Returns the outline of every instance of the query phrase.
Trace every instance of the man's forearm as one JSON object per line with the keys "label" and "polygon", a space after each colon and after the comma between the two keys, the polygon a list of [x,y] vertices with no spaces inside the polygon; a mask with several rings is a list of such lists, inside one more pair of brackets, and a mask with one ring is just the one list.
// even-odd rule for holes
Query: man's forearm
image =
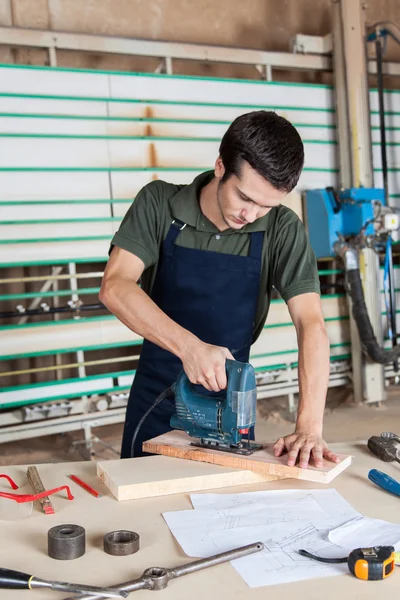
{"label": "man's forearm", "polygon": [[190,332],[182,327],[165,314],[138,285],[130,280],[123,280],[119,279],[114,282],[110,280],[100,293],[100,299],[115,316],[135,333],[169,351],[181,358],[188,345],[199,340]]}
{"label": "man's forearm", "polygon": [[299,381],[299,403],[296,430],[312,432],[317,435],[322,435],[323,419],[329,376],[330,353],[328,336],[322,322],[300,325],[298,331],[299,359],[298,373]]}

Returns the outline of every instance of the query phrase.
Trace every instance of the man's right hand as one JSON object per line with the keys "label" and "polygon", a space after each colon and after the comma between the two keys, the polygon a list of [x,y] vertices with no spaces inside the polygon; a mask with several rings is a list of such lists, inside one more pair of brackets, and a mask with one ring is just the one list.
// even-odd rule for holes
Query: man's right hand
{"label": "man's right hand", "polygon": [[217,392],[227,387],[226,366],[226,359],[235,359],[227,348],[212,345],[196,340],[189,345],[182,354],[182,361],[185,372],[192,384],[200,384],[208,390]]}

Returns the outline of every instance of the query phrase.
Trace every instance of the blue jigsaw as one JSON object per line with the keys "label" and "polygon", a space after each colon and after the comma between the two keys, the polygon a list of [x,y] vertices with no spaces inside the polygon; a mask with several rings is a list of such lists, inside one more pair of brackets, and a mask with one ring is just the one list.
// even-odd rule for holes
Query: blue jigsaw
{"label": "blue jigsaw", "polygon": [[175,398],[176,414],[171,417],[170,424],[174,429],[182,430],[197,440],[191,445],[241,454],[248,455],[262,448],[262,445],[250,441],[251,429],[255,424],[257,395],[254,369],[250,364],[232,360],[226,360],[227,388],[220,394],[211,396],[199,393],[190,381],[183,370],[173,386]]}

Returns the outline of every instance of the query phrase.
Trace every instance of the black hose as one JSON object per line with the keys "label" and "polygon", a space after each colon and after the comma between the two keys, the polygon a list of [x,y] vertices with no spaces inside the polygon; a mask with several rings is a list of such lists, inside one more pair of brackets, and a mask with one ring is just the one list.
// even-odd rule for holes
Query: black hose
{"label": "black hose", "polygon": [[400,355],[400,345],[396,345],[391,350],[386,350],[379,345],[376,339],[368,314],[367,308],[365,302],[363,288],[359,268],[347,271],[348,294],[350,295],[352,302],[352,311],[358,330],[362,347],[366,355],[373,361],[380,364],[387,364],[391,362],[395,362]]}
{"label": "black hose", "polygon": [[382,166],[383,186],[385,194],[385,201],[388,206],[388,168],[387,161],[386,138],[385,117],[384,94],[382,62],[383,64],[382,53],[381,37],[377,37],[375,43],[376,53],[377,75],[378,90],[379,110],[380,141],[380,143]]}
{"label": "black hose", "polygon": [[[389,206],[388,173],[386,136],[385,117],[384,92],[383,77],[383,53],[382,44],[383,40],[382,36],[377,36],[375,43],[376,53],[377,77],[378,90],[379,110],[380,145],[382,165],[383,185],[384,189],[386,206]],[[394,274],[394,269],[392,253],[390,252],[388,273],[389,279],[389,306],[390,314],[387,315],[390,325],[392,333],[392,346],[395,347],[397,334],[395,285]],[[398,363],[396,359],[393,366],[396,373],[398,370]]]}

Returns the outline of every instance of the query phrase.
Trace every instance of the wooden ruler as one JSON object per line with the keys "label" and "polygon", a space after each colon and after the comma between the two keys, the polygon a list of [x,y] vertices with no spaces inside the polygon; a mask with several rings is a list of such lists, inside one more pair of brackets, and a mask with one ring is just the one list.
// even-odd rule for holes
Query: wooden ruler
{"label": "wooden ruler", "polygon": [[[45,491],[42,481],[37,470],[36,466],[29,466],[27,470],[27,476],[28,480],[34,491],[34,492],[38,494]],[[41,503],[44,514],[55,514],[54,508],[48,496],[39,499],[40,504]]]}

